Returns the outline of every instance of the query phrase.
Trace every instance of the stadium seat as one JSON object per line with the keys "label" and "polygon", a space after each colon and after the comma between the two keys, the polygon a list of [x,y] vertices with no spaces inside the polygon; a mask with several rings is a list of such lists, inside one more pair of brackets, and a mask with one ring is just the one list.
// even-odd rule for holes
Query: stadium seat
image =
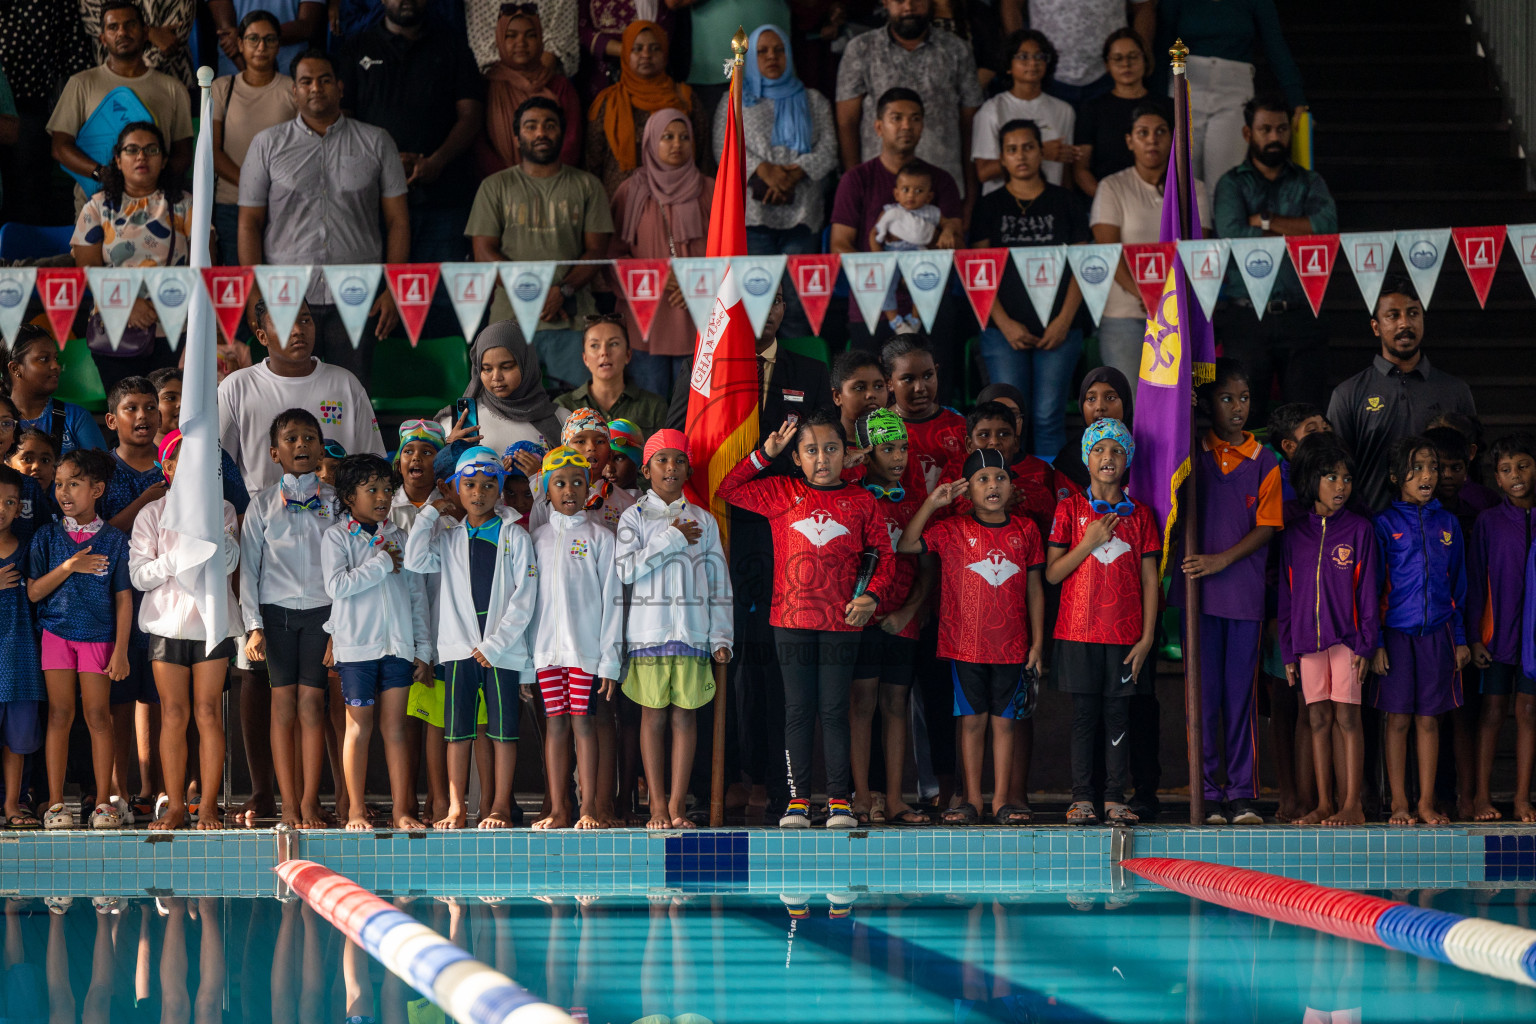
{"label": "stadium seat", "polygon": [[73,225],[53,226],[38,226],[13,222],[0,226],[0,260],[34,259],[67,254],[70,250],[69,242],[74,230]]}
{"label": "stadium seat", "polygon": [[59,355],[61,368],[60,383],[56,396],[61,400],[77,404],[94,415],[106,412],[106,393],[86,341],[80,338],[70,338]]}
{"label": "stadium seat", "polygon": [[422,338],[414,348],[404,338],[388,338],[378,342],[374,356],[371,398],[377,413],[417,416],[430,416],[462,395],[469,376],[468,349],[464,337],[450,336],[437,338]]}
{"label": "stadium seat", "polygon": [[825,365],[830,365],[829,347],[821,337],[809,336],[797,338],[780,338],[779,343],[788,350],[797,354],[818,360]]}

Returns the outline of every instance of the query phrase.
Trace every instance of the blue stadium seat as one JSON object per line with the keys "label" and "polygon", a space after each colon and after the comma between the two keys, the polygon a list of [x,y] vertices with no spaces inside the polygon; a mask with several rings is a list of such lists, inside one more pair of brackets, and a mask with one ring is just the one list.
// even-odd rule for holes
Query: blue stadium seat
{"label": "blue stadium seat", "polygon": [[69,241],[74,231],[73,225],[55,226],[39,226],[10,222],[0,226],[0,259],[11,260],[40,258],[70,253]]}

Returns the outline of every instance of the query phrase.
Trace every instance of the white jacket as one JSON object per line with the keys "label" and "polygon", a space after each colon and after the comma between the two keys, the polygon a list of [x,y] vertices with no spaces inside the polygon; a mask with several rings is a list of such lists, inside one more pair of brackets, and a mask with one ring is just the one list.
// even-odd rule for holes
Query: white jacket
{"label": "white jacket", "polygon": [[614,564],[615,534],[587,518],[586,512],[571,516],[551,511],[550,521],[533,532],[533,544],[539,575],[536,609],[532,627],[532,662],[535,668],[558,667],[577,668],[601,678],[617,679],[620,670],[623,621],[622,590]]}
{"label": "white jacket", "polygon": [[[251,501],[242,524],[240,542],[242,568],[239,591],[241,612],[246,630],[265,629],[259,606],[266,604],[294,610],[311,610],[331,604],[320,570],[320,543],[322,535],[336,522],[334,491],[311,473],[298,478],[285,474],[281,481],[257,492]],[[316,511],[289,512],[285,500],[312,495],[319,499],[322,507]]]}
{"label": "white jacket", "polygon": [[[141,509],[135,521],[129,543],[129,570],[132,586],[145,593],[139,611],[139,628],[147,633],[168,639],[207,640],[206,630],[192,595],[177,577],[177,573],[192,567],[184,564],[185,540],[181,535],[161,529],[160,523],[168,496],[162,496]],[[222,566],[226,579],[228,613],[226,636],[243,636],[239,607],[228,579],[240,562],[240,544],[237,536],[236,513],[230,502],[223,501],[224,536],[222,546]]]}
{"label": "white jacket", "polygon": [[[372,537],[365,532],[353,536],[344,518],[325,532],[321,541],[321,566],[326,591],[332,599],[332,610],[325,630],[333,636],[333,655],[336,662],[372,661],[388,655],[432,664],[431,643],[427,632],[425,583],[419,574],[407,571],[395,572],[392,559],[384,547],[371,545]],[[377,535],[402,548],[407,537],[392,522],[380,523]]]}
{"label": "white jacket", "polygon": [[[616,531],[618,522],[624,512],[635,503],[636,498],[624,489],[612,487],[601,509],[587,511],[588,517],[594,522],[605,527],[611,534]],[[542,488],[542,473],[537,479],[529,478],[533,502],[526,527],[531,534],[551,520],[552,508]]]}
{"label": "white jacket", "polygon": [[[715,517],[683,498],[668,506],[652,492],[647,492],[620,517],[617,533],[616,562],[621,583],[632,587],[629,614],[625,631],[629,651],[678,641],[713,654],[718,647],[733,647],[733,591]],[[672,524],[677,519],[692,520],[703,530],[698,542],[692,545]]]}
{"label": "white jacket", "polygon": [[[427,597],[426,621],[428,637],[434,651],[434,659],[429,663],[436,664],[437,633],[440,581],[439,572],[422,573]],[[417,508],[406,496],[404,488],[395,490],[390,511],[390,519],[407,537],[407,551],[409,534],[421,508],[430,507],[430,502]],[[443,522],[450,526],[455,520],[450,517]]]}
{"label": "white jacket", "polygon": [[527,634],[539,590],[538,570],[531,538],[519,523],[519,513],[505,506],[497,506],[495,512],[501,519],[500,536],[489,598],[486,632],[482,637],[471,588],[468,529],[466,523],[443,517],[433,506],[425,505],[417,513],[405,546],[403,567],[418,574],[441,574],[436,635],[438,662],[469,660],[476,647],[496,667],[523,672],[530,669]]}

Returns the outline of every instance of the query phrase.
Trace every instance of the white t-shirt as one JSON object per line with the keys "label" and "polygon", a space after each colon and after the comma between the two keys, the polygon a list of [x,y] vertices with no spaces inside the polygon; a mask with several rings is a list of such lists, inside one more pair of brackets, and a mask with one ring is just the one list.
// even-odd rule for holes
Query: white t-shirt
{"label": "white t-shirt", "polygon": [[[1121,230],[1121,242],[1127,244],[1158,242],[1160,233],[1163,196],[1161,188],[1147,182],[1131,167],[1107,176],[1100,181],[1090,211],[1090,226],[1097,224],[1117,225]],[[1103,314],[1107,317],[1144,318],[1146,313],[1139,299],[1115,282],[1108,296]],[[1210,238],[1212,219],[1211,202],[1204,182],[1195,180],[1196,203],[1204,235]]]}
{"label": "white t-shirt", "polygon": [[[1066,102],[1044,93],[1032,100],[1022,100],[1005,91],[989,99],[979,108],[973,120],[971,155],[973,159],[1000,159],[999,129],[1008,122],[1017,119],[1032,120],[1040,127],[1042,143],[1060,139],[1070,144],[1075,130],[1075,111]],[[1064,164],[1058,161],[1042,161],[1042,176],[1052,184],[1062,185]],[[982,184],[982,193],[987,194],[1003,186],[1006,177],[1000,176]]]}
{"label": "white t-shirt", "polygon": [[[481,436],[480,444],[491,448],[499,454],[514,443],[522,441],[540,442],[541,438],[538,428],[531,423],[509,420],[487,405],[477,404],[477,415]],[[438,422],[446,432],[454,430],[454,416],[446,415],[439,418]],[[562,425],[570,414],[570,410],[556,406],[556,418]],[[541,439],[549,447],[559,446],[560,437]]]}
{"label": "white t-shirt", "polygon": [[369,396],[351,371],[315,360],[313,372],[303,377],[282,377],[270,370],[269,360],[231,372],[218,387],[221,444],[238,465],[251,495],[281,480],[282,468],[270,459],[270,429],[273,418],[288,408],[306,409],[317,417],[324,437],[339,442],[349,454],[370,453],[385,455],[385,449]]}

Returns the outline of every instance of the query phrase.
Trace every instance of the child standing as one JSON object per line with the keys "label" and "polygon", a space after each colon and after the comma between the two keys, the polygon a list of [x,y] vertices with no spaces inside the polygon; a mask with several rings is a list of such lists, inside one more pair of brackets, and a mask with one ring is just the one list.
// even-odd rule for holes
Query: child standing
{"label": "child standing", "polygon": [[[1245,429],[1251,401],[1248,373],[1234,360],[1218,359],[1213,383],[1200,388],[1200,398],[1213,424],[1194,465],[1198,486],[1201,554],[1186,554],[1182,562],[1183,578],[1201,581],[1202,610],[1200,620],[1205,797],[1211,804],[1207,824],[1260,824],[1263,820],[1252,803],[1258,797],[1255,726],[1256,706],[1255,686],[1265,608],[1267,545],[1283,524],[1279,461]],[[1182,587],[1176,586],[1173,597],[1181,603]]]}
{"label": "child standing", "polygon": [[1105,819],[1132,823],[1138,819],[1123,802],[1128,770],[1127,726],[1129,701],[1142,667],[1152,648],[1159,604],[1161,533],[1149,508],[1124,494],[1123,481],[1136,449],[1129,430],[1119,419],[1100,419],[1089,425],[1080,444],[1090,483],[1086,491],[1071,493],[1057,505],[1047,556],[1046,581],[1063,586],[1055,631],[1054,674],[1057,688],[1073,695],[1071,747],[1073,802],[1066,817],[1071,824],[1092,824],[1096,819],[1093,803],[1093,754],[1101,719],[1105,738]]}
{"label": "child standing", "polygon": [[[626,629],[629,655],[623,693],[642,708],[640,741],[650,805],[647,828],[694,828],[686,813],[688,785],[697,743],[696,710],[712,701],[715,691],[711,663],[726,664],[731,657],[734,634],[732,614],[733,596],[728,569],[714,516],[683,498],[683,489],[691,473],[687,438],[680,430],[662,429],[651,437],[642,453],[641,467],[649,488],[621,518],[617,534],[617,566],[621,583],[634,588]],[[669,724],[672,742],[671,781],[668,790],[666,752]]]}
{"label": "child standing", "polygon": [[615,534],[587,513],[591,467],[586,457],[564,444],[545,455],[541,490],[548,504],[547,522],[532,532],[538,574],[537,608],[531,632],[532,659],[546,714],[546,774],[550,790],[551,814],[533,824],[536,829],[566,828],[574,824],[568,788],[573,733],[581,800],[580,817],[574,821],[576,829],[605,828],[600,816],[604,792],[612,793],[611,775],[600,773],[599,735],[594,718],[594,694],[611,702],[621,664],[623,628],[622,592],[615,566]]}
{"label": "child standing", "polygon": [[[934,203],[935,193],[932,167],[920,160],[912,160],[898,170],[893,193],[894,202],[886,204],[869,235],[868,251],[915,251],[929,248],[938,234],[942,217],[939,207]],[[882,307],[886,321],[896,333],[917,333],[921,328],[920,320],[914,312],[903,316],[897,312],[897,281],[893,278]]]}
{"label": "child standing", "polygon": [[[1044,631],[1044,593],[1040,572],[1045,560],[1038,529],[1027,519],[1008,513],[1012,487],[1004,457],[998,449],[973,450],[962,467],[963,479],[941,486],[928,496],[902,534],[897,550],[906,554],[935,552],[941,563],[942,588],[938,656],[951,660],[955,713],[961,720],[966,802],[944,813],[946,825],[976,825],[982,803],[981,775],[989,723],[992,738],[994,773],[993,820],[997,825],[1022,826],[1032,820],[1026,794],[1011,793],[1014,722],[1021,717],[1029,683],[1039,674]],[[952,502],[964,490],[972,505],[971,514],[928,525],[934,511]]]}
{"label": "child standing", "polygon": [[[1439,754],[1439,716],[1462,705],[1461,671],[1470,659],[1462,617],[1466,587],[1462,533],[1456,519],[1434,499],[1438,483],[1438,463],[1433,444],[1422,437],[1408,437],[1393,445],[1388,476],[1399,497],[1375,518],[1375,532],[1383,563],[1378,575],[1383,597],[1383,628],[1380,646],[1373,656],[1372,670],[1380,677],[1375,707],[1387,713],[1385,748],[1392,803],[1390,825],[1445,824],[1449,820],[1434,806],[1434,784]],[[1411,805],[1407,785],[1407,747],[1410,725],[1415,730],[1419,772],[1419,799],[1416,808]]]}
{"label": "child standing", "polygon": [[882,347],[880,359],[895,410],[905,422],[909,444],[909,464],[901,482],[908,491],[924,496],[938,484],[945,467],[964,457],[965,418],[952,409],[938,405],[936,401],[938,382],[936,365],[932,354],[917,337],[894,338]]}
{"label": "child standing", "polygon": [[[829,828],[853,828],[857,823],[850,806],[849,693],[861,632],[894,582],[894,559],[880,556],[866,589],[856,591],[860,568],[866,551],[883,552],[891,541],[869,491],[841,479],[846,441],[838,414],[822,408],[800,423],[788,420],[721,480],[717,494],[730,504],[767,517],[773,535],[774,579],[770,613],[785,690],[785,742],[792,794],[779,826],[799,828],[809,827],[809,792],[815,721],[820,719],[826,766]],[[801,478],[762,475],[790,444]]]}
{"label": "child standing", "polygon": [[889,393],[884,371],[878,358],[869,352],[857,349],[849,349],[832,360],[830,375],[833,404],[839,409],[846,436],[854,438],[856,425],[863,415],[877,409],[885,409],[889,403]]}
{"label": "child standing", "polygon": [[4,814],[8,829],[36,829],[40,824],[37,818],[21,806],[23,759],[42,747],[45,690],[39,666],[39,656],[32,607],[23,584],[27,577],[28,550],[12,532],[21,506],[24,478],[12,468],[0,465],[0,624],[6,635],[6,657],[0,661],[0,746],[3,750]]}
{"label": "child standing", "polygon": [[615,486],[633,498],[637,497],[637,488],[645,441],[642,431],[634,422],[621,418],[608,422],[610,438],[609,444],[611,455],[607,476]]}
{"label": "child standing", "polygon": [[102,520],[96,510],[112,471],[111,459],[104,452],[80,447],[60,459],[54,489],[62,521],[41,527],[34,535],[28,557],[28,598],[37,605],[37,621],[41,630],[40,653],[49,702],[45,758],[50,792],[45,828],[74,828],[75,818],[62,802],[69,734],[74,715],[77,682],[91,742],[96,807],[90,814],[91,828],[120,828],[123,816],[110,802],[114,744],[109,707],[111,682],[127,677],[133,601],[128,566],[128,537]]}
{"label": "child standing", "polygon": [[[1289,686],[1300,686],[1308,708],[1318,797],[1317,808],[1298,819],[1302,824],[1363,825],[1364,741],[1360,713],[1361,689],[1366,665],[1378,642],[1377,554],[1374,529],[1368,520],[1348,510],[1355,462],[1346,449],[1328,432],[1292,447],[1292,478],[1298,498],[1310,511],[1292,518],[1280,542],[1278,621],[1279,645]],[[1341,757],[1335,771],[1334,751]]]}
{"label": "child standing", "polygon": [[1319,432],[1331,432],[1331,427],[1321,409],[1309,403],[1289,403],[1273,407],[1267,419],[1267,436],[1269,445],[1278,453],[1281,472],[1282,500],[1289,503],[1297,497],[1290,481],[1290,464],[1299,445],[1306,437]]}
{"label": "child standing", "polygon": [[[142,507],[135,520],[129,548],[129,570],[134,587],[144,592],[138,625],[148,637],[148,652],[161,705],[160,759],[169,805],[165,815],[150,825],[151,830],[179,829],[186,821],[187,720],[195,714],[198,732],[201,799],[197,827],[204,830],[223,827],[223,819],[216,802],[224,768],[225,747],[222,714],[222,698],[229,660],[235,652],[233,637],[242,635],[239,606],[228,580],[238,564],[240,551],[234,505],[223,501],[224,534],[221,554],[228,608],[227,636],[210,638],[192,595],[180,581],[182,535],[160,527],[167,499],[163,496]],[[165,436],[158,450],[166,486],[173,485],[182,437],[178,429]]]}
{"label": "child standing", "polygon": [[[1022,452],[1020,442],[1020,417],[1017,410],[1000,401],[980,401],[966,417],[965,455],[980,449],[996,449],[1003,454],[1012,486],[1009,509],[1011,513],[1025,516],[1034,522],[1042,537],[1051,529],[1056,501],[1051,467],[1039,458]],[[972,510],[968,499],[962,492],[947,509],[950,514],[963,515]],[[941,477],[940,483],[960,479],[964,459],[953,462]]]}
{"label": "child standing", "polygon": [[347,720],[343,748],[343,771],[349,805],[348,830],[364,830],[370,827],[364,800],[369,739],[379,705],[378,725],[384,741],[392,794],[394,828],[422,830],[426,826],[415,817],[415,800],[405,739],[405,710],[410,682],[430,679],[432,653],[426,625],[426,593],[421,575],[401,569],[405,534],[389,520],[393,491],[390,465],[379,456],[365,454],[344,458],[336,466],[337,522],[323,533],[321,541],[321,572],[332,606],[326,630],[332,636],[335,665],[341,677]]}
{"label": "child standing", "polygon": [[[603,526],[613,533],[623,512],[635,503],[634,496],[614,484],[607,476],[613,453],[607,422],[594,409],[582,408],[572,412],[562,426],[561,445],[571,448],[585,460],[590,468],[591,482],[583,510],[593,522]],[[536,493],[533,510],[529,522],[529,531],[535,531],[547,521],[552,504],[543,493]]]}

